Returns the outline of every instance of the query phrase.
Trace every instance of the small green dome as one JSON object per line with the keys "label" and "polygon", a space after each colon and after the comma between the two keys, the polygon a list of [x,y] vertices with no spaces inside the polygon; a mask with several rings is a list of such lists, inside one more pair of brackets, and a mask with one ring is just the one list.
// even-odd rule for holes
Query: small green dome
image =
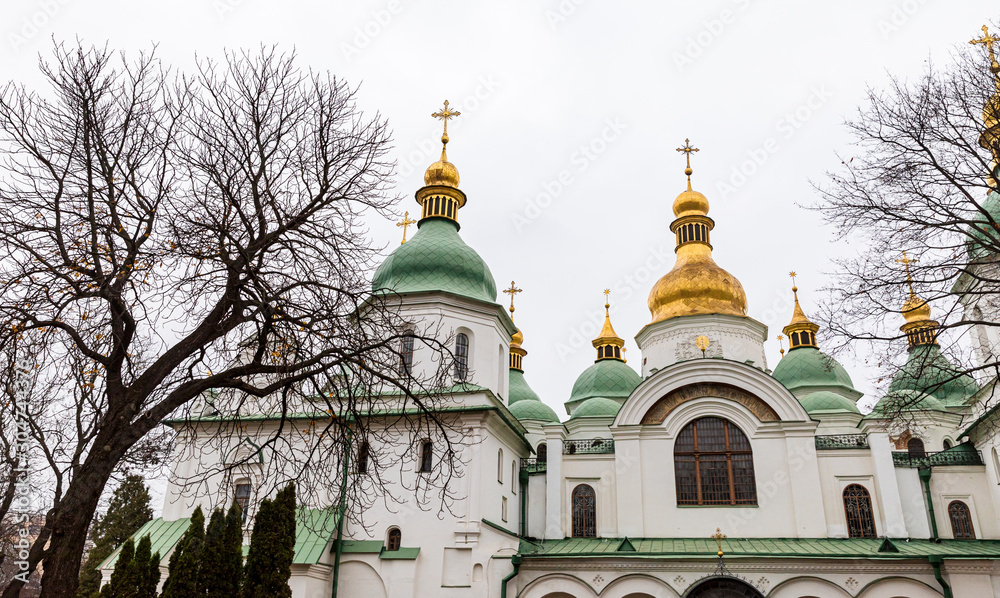
{"label": "small green dome", "polygon": [[836,388],[847,391],[847,394],[856,394],[860,396],[859,392],[854,389],[852,380],[841,364],[818,349],[811,347],[800,347],[791,350],[782,358],[774,369],[772,376],[781,383],[789,390],[794,392],[797,390],[806,391],[810,388],[829,390]]}
{"label": "small green dome", "polygon": [[419,230],[412,238],[392,252],[376,271],[372,283],[373,290],[400,293],[427,291],[444,291],[486,302],[495,303],[497,296],[496,283],[487,265],[477,253],[462,240],[458,233],[458,225],[453,221],[441,218],[426,218],[418,223]]}
{"label": "small green dome", "polygon": [[798,399],[807,413],[838,412],[860,413],[856,403],[848,398],[833,392],[827,391],[820,391],[807,394]]}
{"label": "small green dome", "polygon": [[638,373],[622,361],[614,359],[604,359],[596,362],[581,373],[575,382],[568,403],[573,403],[594,397],[611,398],[627,398],[642,381]]}
{"label": "small green dome", "polygon": [[520,421],[541,421],[546,422],[559,423],[559,418],[553,409],[539,400],[522,400],[510,405],[509,410]]}
{"label": "small green dome", "polygon": [[514,369],[509,369],[509,393],[508,404],[511,405],[524,400],[541,401],[540,397],[531,389],[525,379],[522,371]]}
{"label": "small green dome", "polygon": [[620,403],[611,399],[599,397],[593,397],[582,402],[573,412],[571,419],[575,419],[583,417],[615,417],[618,413],[621,407]]}
{"label": "small green dome", "polygon": [[876,404],[871,415],[877,415],[881,413],[891,413],[901,411],[946,411],[945,406],[936,398],[928,394],[917,391],[904,389],[902,390],[891,391]]}
{"label": "small green dome", "polygon": [[894,376],[889,388],[890,392],[907,390],[930,394],[947,406],[960,406],[965,404],[966,400],[979,390],[978,385],[972,377],[962,373],[941,351],[937,344],[916,346],[910,350],[906,365]]}
{"label": "small green dome", "polygon": [[[1000,243],[1000,231],[993,229],[993,226],[983,214],[977,213],[970,216],[970,220],[977,223],[975,227],[970,227],[968,234],[971,238],[966,241],[966,247],[970,260],[977,260],[982,259],[995,252]],[[988,213],[994,222],[1000,224],[1000,195],[995,190],[991,190],[986,199],[980,206]]]}

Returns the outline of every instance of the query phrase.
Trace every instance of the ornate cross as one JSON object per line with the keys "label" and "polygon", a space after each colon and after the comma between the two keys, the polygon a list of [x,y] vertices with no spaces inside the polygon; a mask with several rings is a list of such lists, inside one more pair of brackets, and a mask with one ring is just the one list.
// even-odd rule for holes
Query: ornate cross
{"label": "ornate cross", "polygon": [[521,293],[523,290],[517,287],[514,281],[511,281],[511,285],[509,289],[503,290],[503,293],[510,295],[510,305],[509,310],[512,319],[515,310],[514,305],[514,299],[515,295]]}
{"label": "ornate cross", "polygon": [[701,335],[695,338],[695,343],[697,348],[700,349],[704,357],[707,349],[710,345],[710,340],[707,336]]}
{"label": "ornate cross", "polygon": [[983,44],[987,47],[992,66],[997,64],[993,43],[1000,41],[1000,37],[996,37],[989,34],[988,28],[985,24],[982,28],[983,34],[982,38],[971,40],[969,43],[973,45]]}
{"label": "ornate cross", "polygon": [[448,140],[447,127],[448,120],[462,114],[458,111],[453,111],[449,109],[449,100],[444,100],[444,109],[433,113],[431,116],[444,121],[444,129],[442,139],[446,144]]}
{"label": "ornate cross", "polygon": [[727,538],[727,536],[721,533],[721,528],[717,528],[716,533],[710,537],[716,540],[718,549],[718,556],[721,558],[723,555],[722,544],[722,540]]}
{"label": "ornate cross", "polygon": [[406,238],[407,230],[408,226],[416,223],[417,221],[408,219],[408,210],[404,214],[404,219],[396,224],[397,227],[403,227],[403,237],[401,243],[402,244],[406,243]]}
{"label": "ornate cross", "polygon": [[689,183],[690,181],[690,177],[693,172],[690,165],[690,156],[692,152],[697,152],[701,149],[692,147],[688,138],[685,138],[685,146],[681,148],[676,148],[676,151],[680,152],[684,152],[686,156],[686,166],[685,173],[688,178]]}
{"label": "ornate cross", "polygon": [[905,250],[902,252],[903,258],[901,259],[897,259],[895,263],[900,263],[904,264],[905,269],[906,273],[908,286],[909,286],[911,295],[915,295],[913,288],[913,279],[910,268],[910,264],[919,262],[918,260],[909,258]]}
{"label": "ornate cross", "polygon": [[797,275],[798,274],[794,271],[790,271],[789,275],[793,282],[793,286],[797,285],[796,284],[795,279]]}
{"label": "ornate cross", "polygon": [[780,334],[775,338],[779,341],[779,351],[782,357],[783,357],[785,351],[783,347],[783,342],[784,336]]}

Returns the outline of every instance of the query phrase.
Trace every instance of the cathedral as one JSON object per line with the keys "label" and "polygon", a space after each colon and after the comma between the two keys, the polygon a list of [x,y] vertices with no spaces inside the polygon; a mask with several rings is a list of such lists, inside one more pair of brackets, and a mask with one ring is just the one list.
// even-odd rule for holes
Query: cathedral
{"label": "cathedral", "polygon": [[[689,142],[679,149],[688,157],[669,228],[676,241],[676,264],[649,289],[649,322],[634,335],[642,356],[626,364],[623,341],[606,310],[603,328],[593,341],[594,362],[577,376],[561,417],[530,388],[530,330],[523,334],[513,322],[515,285],[511,283],[509,308],[487,264],[460,236],[460,212],[475,208],[461,189],[458,168],[447,158],[447,119],[457,114],[446,107],[434,115],[446,120],[441,159],[429,166],[415,195],[420,212],[416,233],[392,252],[373,275],[373,293],[391,293],[408,321],[432,324],[453,342],[455,390],[448,414],[471,440],[457,457],[466,464],[447,512],[374,503],[364,525],[299,526],[291,583],[295,598],[806,598],[935,598],[1000,596],[1000,414],[984,407],[995,381],[967,377],[940,351],[932,307],[911,290],[899,303],[899,325],[908,342],[908,361],[868,415],[856,406],[861,396],[844,366],[822,351],[822,333],[796,299],[783,333],[789,347],[772,369],[765,358],[766,326],[752,317],[741,281],[713,260],[710,200],[693,185]],[[161,515],[136,535],[150,534],[166,563],[195,506],[257,500],[253,469],[217,476],[192,501],[172,479]],[[438,457],[430,440],[400,461],[398,478],[417,484]],[[976,320],[998,320],[1000,308],[987,297],[969,292],[965,308]],[[433,368],[431,349],[413,341],[399,352],[405,368]],[[973,334],[979,360],[992,360],[999,342],[992,327]],[[967,247],[978,268],[993,269],[998,259],[972,242]],[[1000,221],[1000,194],[992,190],[986,205]],[[306,505],[299,518],[314,517],[329,505]],[[956,291],[975,287],[975,276],[966,277]],[[902,404],[908,417],[888,419]],[[114,555],[104,566],[107,580]]]}

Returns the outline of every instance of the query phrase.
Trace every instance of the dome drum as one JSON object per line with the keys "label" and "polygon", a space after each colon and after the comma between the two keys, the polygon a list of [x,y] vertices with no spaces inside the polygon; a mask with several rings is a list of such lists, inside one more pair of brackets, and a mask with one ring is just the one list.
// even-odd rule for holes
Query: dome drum
{"label": "dome drum", "polygon": [[457,222],[458,210],[465,205],[467,199],[465,194],[461,190],[441,185],[434,185],[421,188],[416,194],[416,202],[422,206],[421,220],[433,217],[446,218]]}
{"label": "dome drum", "polygon": [[690,217],[680,218],[676,220],[671,224],[670,229],[676,236],[676,242],[675,253],[680,247],[689,243],[703,243],[707,245],[711,248],[710,239],[710,233],[714,226],[714,221],[710,218],[706,216],[688,216]]}

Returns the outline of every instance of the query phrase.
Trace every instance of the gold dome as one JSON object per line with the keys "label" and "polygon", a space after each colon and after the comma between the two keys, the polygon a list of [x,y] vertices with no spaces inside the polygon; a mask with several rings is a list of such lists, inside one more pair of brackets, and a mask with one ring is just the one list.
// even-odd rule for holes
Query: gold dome
{"label": "gold dome", "polygon": [[426,170],[424,176],[424,180],[425,186],[445,186],[458,189],[460,180],[458,169],[452,163],[448,162],[445,149],[443,148],[440,160],[430,165]]}
{"label": "gold dome", "polygon": [[707,215],[709,211],[709,203],[705,195],[699,192],[692,190],[689,183],[688,189],[677,196],[673,204],[673,212],[676,218],[692,215]]}
{"label": "gold dome", "polygon": [[520,347],[523,342],[523,333],[518,328],[514,334],[513,333],[512,339],[510,345],[512,348],[516,347]]}
{"label": "gold dome", "polygon": [[931,314],[931,308],[928,303],[911,291],[909,297],[904,303],[901,311],[907,324],[930,320]]}

